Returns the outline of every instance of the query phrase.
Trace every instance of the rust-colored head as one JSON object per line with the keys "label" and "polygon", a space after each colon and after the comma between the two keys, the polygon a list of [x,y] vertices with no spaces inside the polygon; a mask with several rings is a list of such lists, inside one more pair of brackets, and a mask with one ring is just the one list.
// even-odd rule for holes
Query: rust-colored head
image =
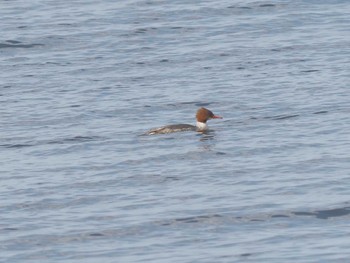
{"label": "rust-colored head", "polygon": [[207,120],[217,118],[222,119],[222,117],[220,116],[214,115],[213,112],[203,107],[199,109],[198,110],[196,116],[197,121],[199,122],[206,123]]}

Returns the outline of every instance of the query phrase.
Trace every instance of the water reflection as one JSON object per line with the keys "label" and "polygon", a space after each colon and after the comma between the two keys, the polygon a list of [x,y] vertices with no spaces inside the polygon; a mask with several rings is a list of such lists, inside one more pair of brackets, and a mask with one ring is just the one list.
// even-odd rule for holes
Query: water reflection
{"label": "water reflection", "polygon": [[215,132],[213,131],[206,131],[198,133],[197,137],[198,136],[200,136],[200,139],[198,140],[203,141],[212,141],[215,137]]}
{"label": "water reflection", "polygon": [[208,131],[200,132],[196,135],[199,137],[199,142],[200,142],[199,146],[199,150],[202,152],[212,152],[213,150],[213,148],[216,144],[215,137],[215,133],[214,131],[206,130]]}

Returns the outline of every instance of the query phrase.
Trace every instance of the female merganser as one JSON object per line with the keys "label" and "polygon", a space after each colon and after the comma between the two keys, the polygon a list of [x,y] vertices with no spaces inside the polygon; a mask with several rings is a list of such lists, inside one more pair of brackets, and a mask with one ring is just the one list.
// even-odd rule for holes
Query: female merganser
{"label": "female merganser", "polygon": [[207,109],[202,107],[197,111],[196,116],[197,121],[196,126],[191,125],[187,124],[181,124],[169,125],[158,128],[156,128],[152,129],[145,133],[146,135],[163,134],[184,131],[193,131],[202,132],[207,130],[208,129],[208,125],[206,124],[207,120],[212,119],[222,119],[222,117],[215,115],[211,111]]}

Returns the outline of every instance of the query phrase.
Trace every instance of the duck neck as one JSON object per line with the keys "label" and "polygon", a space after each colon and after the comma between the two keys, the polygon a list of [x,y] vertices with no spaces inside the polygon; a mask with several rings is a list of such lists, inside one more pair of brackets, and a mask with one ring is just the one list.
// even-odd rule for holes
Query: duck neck
{"label": "duck neck", "polygon": [[201,122],[197,121],[196,126],[199,132],[200,131],[204,131],[208,129],[208,127],[206,123]]}

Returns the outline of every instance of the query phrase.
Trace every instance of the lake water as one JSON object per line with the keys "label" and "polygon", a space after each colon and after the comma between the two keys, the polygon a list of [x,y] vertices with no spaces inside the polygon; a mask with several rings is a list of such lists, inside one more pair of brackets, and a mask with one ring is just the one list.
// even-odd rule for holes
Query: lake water
{"label": "lake water", "polygon": [[[0,78],[0,180],[1,184],[0,219],[0,262],[160,262],[345,262],[350,260],[349,224],[350,216],[350,86],[350,2],[325,0],[269,1],[184,1],[139,0],[67,1],[1,1]],[[167,124],[186,123],[193,124],[196,110],[203,105],[225,119],[209,121],[211,131],[205,134],[189,132],[155,136],[139,136],[147,130]]]}

